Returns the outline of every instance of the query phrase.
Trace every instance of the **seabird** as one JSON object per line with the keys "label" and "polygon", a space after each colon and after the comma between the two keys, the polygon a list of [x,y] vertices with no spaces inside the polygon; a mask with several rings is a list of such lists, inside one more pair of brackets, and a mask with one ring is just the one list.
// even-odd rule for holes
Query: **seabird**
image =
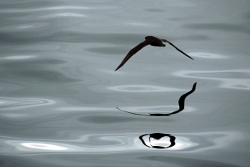
{"label": "seabird", "polygon": [[139,44],[129,51],[129,52],[118,67],[117,67],[115,71],[116,71],[124,65],[132,56],[144,47],[148,45],[160,47],[165,47],[166,45],[162,42],[166,42],[168,43],[180,52],[191,59],[194,60],[194,59],[175,46],[175,45],[165,39],[160,39],[156,37],[152,36],[146,36],[144,41]]}

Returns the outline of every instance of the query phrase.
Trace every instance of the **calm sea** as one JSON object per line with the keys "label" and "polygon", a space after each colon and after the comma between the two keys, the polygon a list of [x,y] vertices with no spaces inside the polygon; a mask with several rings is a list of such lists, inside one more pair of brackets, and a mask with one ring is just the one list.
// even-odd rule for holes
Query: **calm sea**
{"label": "calm sea", "polygon": [[[249,166],[250,162],[250,7],[249,0],[174,0],[159,0],[155,1],[141,0],[29,0],[1,0],[0,5],[0,161],[0,167],[88,167],[92,166],[107,167],[122,167],[209,166]],[[129,51],[149,35],[168,40],[195,59],[188,58],[166,43],[166,47],[145,47],[135,55],[118,71],[114,71]]]}

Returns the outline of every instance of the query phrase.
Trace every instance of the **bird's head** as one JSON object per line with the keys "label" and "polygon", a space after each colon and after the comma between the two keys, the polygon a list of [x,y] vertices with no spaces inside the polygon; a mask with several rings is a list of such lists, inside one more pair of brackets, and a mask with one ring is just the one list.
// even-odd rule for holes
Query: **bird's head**
{"label": "bird's head", "polygon": [[151,36],[147,36],[146,35],[145,40],[151,40],[155,38],[156,37]]}

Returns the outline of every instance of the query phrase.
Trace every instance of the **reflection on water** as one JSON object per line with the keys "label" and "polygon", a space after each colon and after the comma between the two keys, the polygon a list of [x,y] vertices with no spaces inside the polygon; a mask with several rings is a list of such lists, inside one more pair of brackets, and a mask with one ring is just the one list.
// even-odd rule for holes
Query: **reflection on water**
{"label": "reflection on water", "polygon": [[134,115],[147,116],[168,116],[179,113],[181,111],[185,108],[185,100],[187,96],[191,94],[196,90],[196,86],[197,82],[195,82],[191,90],[188,92],[184,94],[180,97],[178,102],[179,106],[179,109],[170,113],[166,114],[157,113],[151,114],[153,113],[145,114],[140,114],[127,111],[119,109],[120,108],[116,107],[118,110],[129,113]]}
{"label": "reflection on water", "polygon": [[164,150],[168,152],[179,153],[190,153],[194,154],[199,153],[204,153],[211,150],[218,150],[222,149],[226,146],[233,144],[235,140],[244,141],[244,134],[233,131],[227,131],[227,132],[185,133],[176,133],[175,135],[171,134],[159,133],[143,134],[143,135],[135,133],[127,134],[126,133],[120,134],[79,134],[73,138],[58,139],[54,140],[53,139],[47,140],[33,140],[22,138],[12,138],[4,136],[0,136],[1,154],[11,155],[12,154],[16,155],[23,154],[30,154],[39,153],[43,154],[50,153],[81,153],[85,154],[94,153],[107,153],[118,152],[122,153],[133,152],[143,152],[149,148],[159,149]]}
{"label": "reflection on water", "polygon": [[[140,136],[139,138],[141,141],[146,147],[160,149],[165,149],[173,147],[175,144],[175,139],[177,139],[173,136],[169,134],[155,133],[151,134],[145,134]],[[147,137],[147,139],[144,139],[144,137]],[[155,141],[151,140],[154,139]]]}

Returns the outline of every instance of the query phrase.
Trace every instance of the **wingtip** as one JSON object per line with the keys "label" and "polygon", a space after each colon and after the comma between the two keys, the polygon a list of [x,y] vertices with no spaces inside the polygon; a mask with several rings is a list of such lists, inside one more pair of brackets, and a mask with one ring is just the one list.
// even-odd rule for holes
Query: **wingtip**
{"label": "wingtip", "polygon": [[193,60],[195,59],[190,56],[186,54],[185,54],[187,57]]}
{"label": "wingtip", "polygon": [[122,67],[120,64],[115,70],[116,71]]}

